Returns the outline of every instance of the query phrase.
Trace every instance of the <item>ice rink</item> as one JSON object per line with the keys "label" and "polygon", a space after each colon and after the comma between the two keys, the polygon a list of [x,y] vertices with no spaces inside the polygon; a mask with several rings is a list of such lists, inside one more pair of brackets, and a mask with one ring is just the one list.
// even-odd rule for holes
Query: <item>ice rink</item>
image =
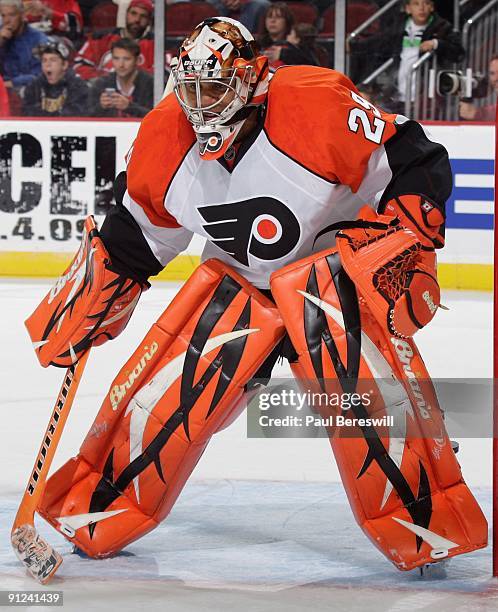
{"label": "ice rink", "polygon": [[[230,427],[214,437],[168,519],[158,529],[129,547],[118,557],[100,562],[70,554],[70,544],[40,520],[40,532],[64,554],[64,562],[50,588],[64,591],[64,607],[69,610],[247,610],[363,610],[389,612],[420,610],[493,610],[498,608],[498,581],[491,579],[491,549],[455,558],[449,566],[446,578],[420,578],[416,572],[400,573],[375,549],[357,527],[340,483],[327,439],[247,439],[244,415]],[[48,281],[0,281],[2,351],[0,355],[2,430],[0,485],[0,589],[35,589],[39,586],[26,576],[10,548],[10,528],[63,375],[61,370],[40,368],[22,323],[49,288]],[[492,377],[492,294],[445,292],[443,302],[451,310],[439,312],[432,324],[418,334],[418,344],[433,377]],[[114,376],[176,292],[178,285],[158,282],[145,293],[126,331],[117,340],[93,350],[54,463],[54,469],[75,455]],[[491,509],[491,439],[462,439],[459,459],[466,479],[489,518]],[[286,363],[275,373],[288,374]]]}

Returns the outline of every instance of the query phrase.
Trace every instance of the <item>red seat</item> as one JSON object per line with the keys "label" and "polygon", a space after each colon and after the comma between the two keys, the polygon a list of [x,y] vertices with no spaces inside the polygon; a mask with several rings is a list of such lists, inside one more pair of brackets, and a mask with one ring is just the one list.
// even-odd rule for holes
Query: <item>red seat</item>
{"label": "red seat", "polygon": [[215,8],[207,2],[203,1],[201,2],[181,2],[166,6],[166,31],[168,36],[185,36],[191,32],[197,25],[207,18],[217,16],[217,12]]}
{"label": "red seat", "polygon": [[90,27],[95,30],[102,29],[112,28],[116,27],[117,21],[117,15],[118,9],[117,5],[111,2],[104,2],[95,6],[91,11],[89,19]]}
{"label": "red seat", "polygon": [[[377,6],[367,2],[362,2],[350,1],[347,6],[346,28],[348,33],[352,32],[362,24],[378,10]],[[322,14],[324,24],[320,36],[325,37],[333,37],[335,33],[335,7],[330,7]],[[366,29],[363,34],[372,34],[378,32],[379,28],[379,24],[377,20]]]}
{"label": "red seat", "polygon": [[315,25],[318,17],[318,13],[316,7],[310,4],[305,3],[301,2],[287,2],[288,7],[294,15],[295,21],[297,23],[307,23]]}

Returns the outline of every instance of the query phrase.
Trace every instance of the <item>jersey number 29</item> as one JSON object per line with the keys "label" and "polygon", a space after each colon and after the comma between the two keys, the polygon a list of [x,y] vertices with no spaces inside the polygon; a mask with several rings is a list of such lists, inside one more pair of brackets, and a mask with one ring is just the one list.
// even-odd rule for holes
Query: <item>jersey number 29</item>
{"label": "jersey number 29", "polygon": [[[350,92],[353,100],[364,108],[352,108],[348,117],[348,124],[349,128],[352,132],[357,133],[361,123],[365,138],[377,144],[381,143],[386,123],[382,120],[380,111],[366,100],[354,92]],[[367,110],[371,111],[374,116],[372,123],[367,114]]]}

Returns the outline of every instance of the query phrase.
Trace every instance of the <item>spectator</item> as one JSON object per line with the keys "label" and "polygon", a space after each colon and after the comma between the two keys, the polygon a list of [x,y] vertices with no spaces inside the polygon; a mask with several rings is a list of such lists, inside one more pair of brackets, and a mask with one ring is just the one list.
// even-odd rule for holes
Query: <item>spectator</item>
{"label": "spectator", "polygon": [[271,46],[262,51],[269,59],[270,68],[275,69],[282,65],[305,65],[328,66],[328,56],[326,50],[316,44],[317,30],[313,25],[306,23],[300,23],[293,26],[285,41],[277,41]]}
{"label": "spectator", "polygon": [[88,84],[75,75],[73,71],[69,66],[69,61],[71,49],[65,42],[53,36],[47,43],[38,48],[38,53],[41,60],[42,74],[34,80],[26,87],[23,104],[23,114],[27,116],[45,116],[49,117],[68,116],[85,116],[88,112],[87,106],[88,100]]}
{"label": "spectator", "polygon": [[65,36],[72,40],[76,40],[81,32],[83,25],[83,20],[80,8],[77,0],[27,0],[24,5],[27,21],[33,27],[48,34],[56,34]]}
{"label": "spectator", "polygon": [[257,32],[259,28],[259,23],[268,7],[271,6],[269,0],[208,0],[217,10],[218,15],[235,19],[239,21],[251,32]]}
{"label": "spectator", "polygon": [[[326,68],[330,65],[330,59],[326,49],[317,43],[318,30],[310,23],[297,23],[292,29],[287,37],[287,42],[291,48],[288,55],[284,48],[281,58],[285,64],[307,64],[311,66],[322,66]],[[293,57],[293,51],[292,46],[298,53]]]}
{"label": "spectator", "polygon": [[325,67],[329,67],[331,59],[326,49],[317,43],[318,29],[310,23],[297,23],[287,38],[288,42],[295,44],[306,60],[300,63]]}
{"label": "spectator", "polygon": [[263,51],[268,48],[285,42],[294,25],[294,16],[288,6],[285,2],[276,2],[269,6],[265,14],[263,32],[259,39],[260,45]]}
{"label": "spectator", "polygon": [[476,121],[495,121],[497,108],[496,105],[496,97],[498,94],[498,53],[489,60],[488,73],[489,85],[494,95],[494,101],[489,105],[478,107],[471,102],[461,101],[459,107],[460,117],[465,120]]}
{"label": "spectator", "polygon": [[7,88],[14,88],[18,90],[29,83],[41,73],[40,60],[33,55],[33,49],[47,40],[46,36],[25,23],[24,9],[22,0],[0,0],[0,13],[2,24],[0,28],[0,65],[2,66],[4,82]]}
{"label": "spectator", "polygon": [[134,40],[139,44],[140,52],[137,65],[143,70],[153,72],[154,42],[151,27],[153,12],[153,6],[151,0],[131,0],[126,15],[126,27],[104,31],[91,35],[83,45],[75,60],[75,72],[84,79],[91,79],[105,75],[112,71],[111,46],[114,41],[123,38],[128,38]]}
{"label": "spectator", "polygon": [[90,111],[93,116],[114,117],[144,117],[153,107],[153,77],[137,67],[140,54],[140,47],[138,42],[124,38],[113,42],[111,46],[112,62],[114,72],[98,79],[92,86],[90,92]]}
{"label": "spectator", "polygon": [[440,65],[450,62],[460,62],[464,56],[464,50],[461,44],[459,34],[453,30],[452,24],[440,17],[434,10],[434,4],[432,0],[404,0],[405,15],[401,14],[397,21],[390,30],[384,31],[380,34],[356,41],[351,46],[351,52],[365,56],[376,55],[378,66],[391,57],[395,60],[390,72],[385,79],[383,96],[385,100],[391,100],[390,109],[388,104],[384,103],[386,109],[395,112],[403,111],[406,96],[407,80],[411,67],[421,54],[432,51],[436,52]]}

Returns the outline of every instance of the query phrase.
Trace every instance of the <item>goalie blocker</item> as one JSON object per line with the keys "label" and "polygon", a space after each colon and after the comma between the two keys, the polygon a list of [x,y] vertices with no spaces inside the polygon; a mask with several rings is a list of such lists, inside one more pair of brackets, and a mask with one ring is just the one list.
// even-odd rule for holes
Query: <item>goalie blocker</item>
{"label": "goalie blocker", "polygon": [[126,326],[141,295],[146,286],[114,270],[109,256],[100,237],[93,217],[89,216],[85,222],[80,248],[71,263],[27,321],[26,325],[38,358],[42,366],[54,365],[61,367],[67,367],[75,363],[90,346],[97,346],[117,336]]}

